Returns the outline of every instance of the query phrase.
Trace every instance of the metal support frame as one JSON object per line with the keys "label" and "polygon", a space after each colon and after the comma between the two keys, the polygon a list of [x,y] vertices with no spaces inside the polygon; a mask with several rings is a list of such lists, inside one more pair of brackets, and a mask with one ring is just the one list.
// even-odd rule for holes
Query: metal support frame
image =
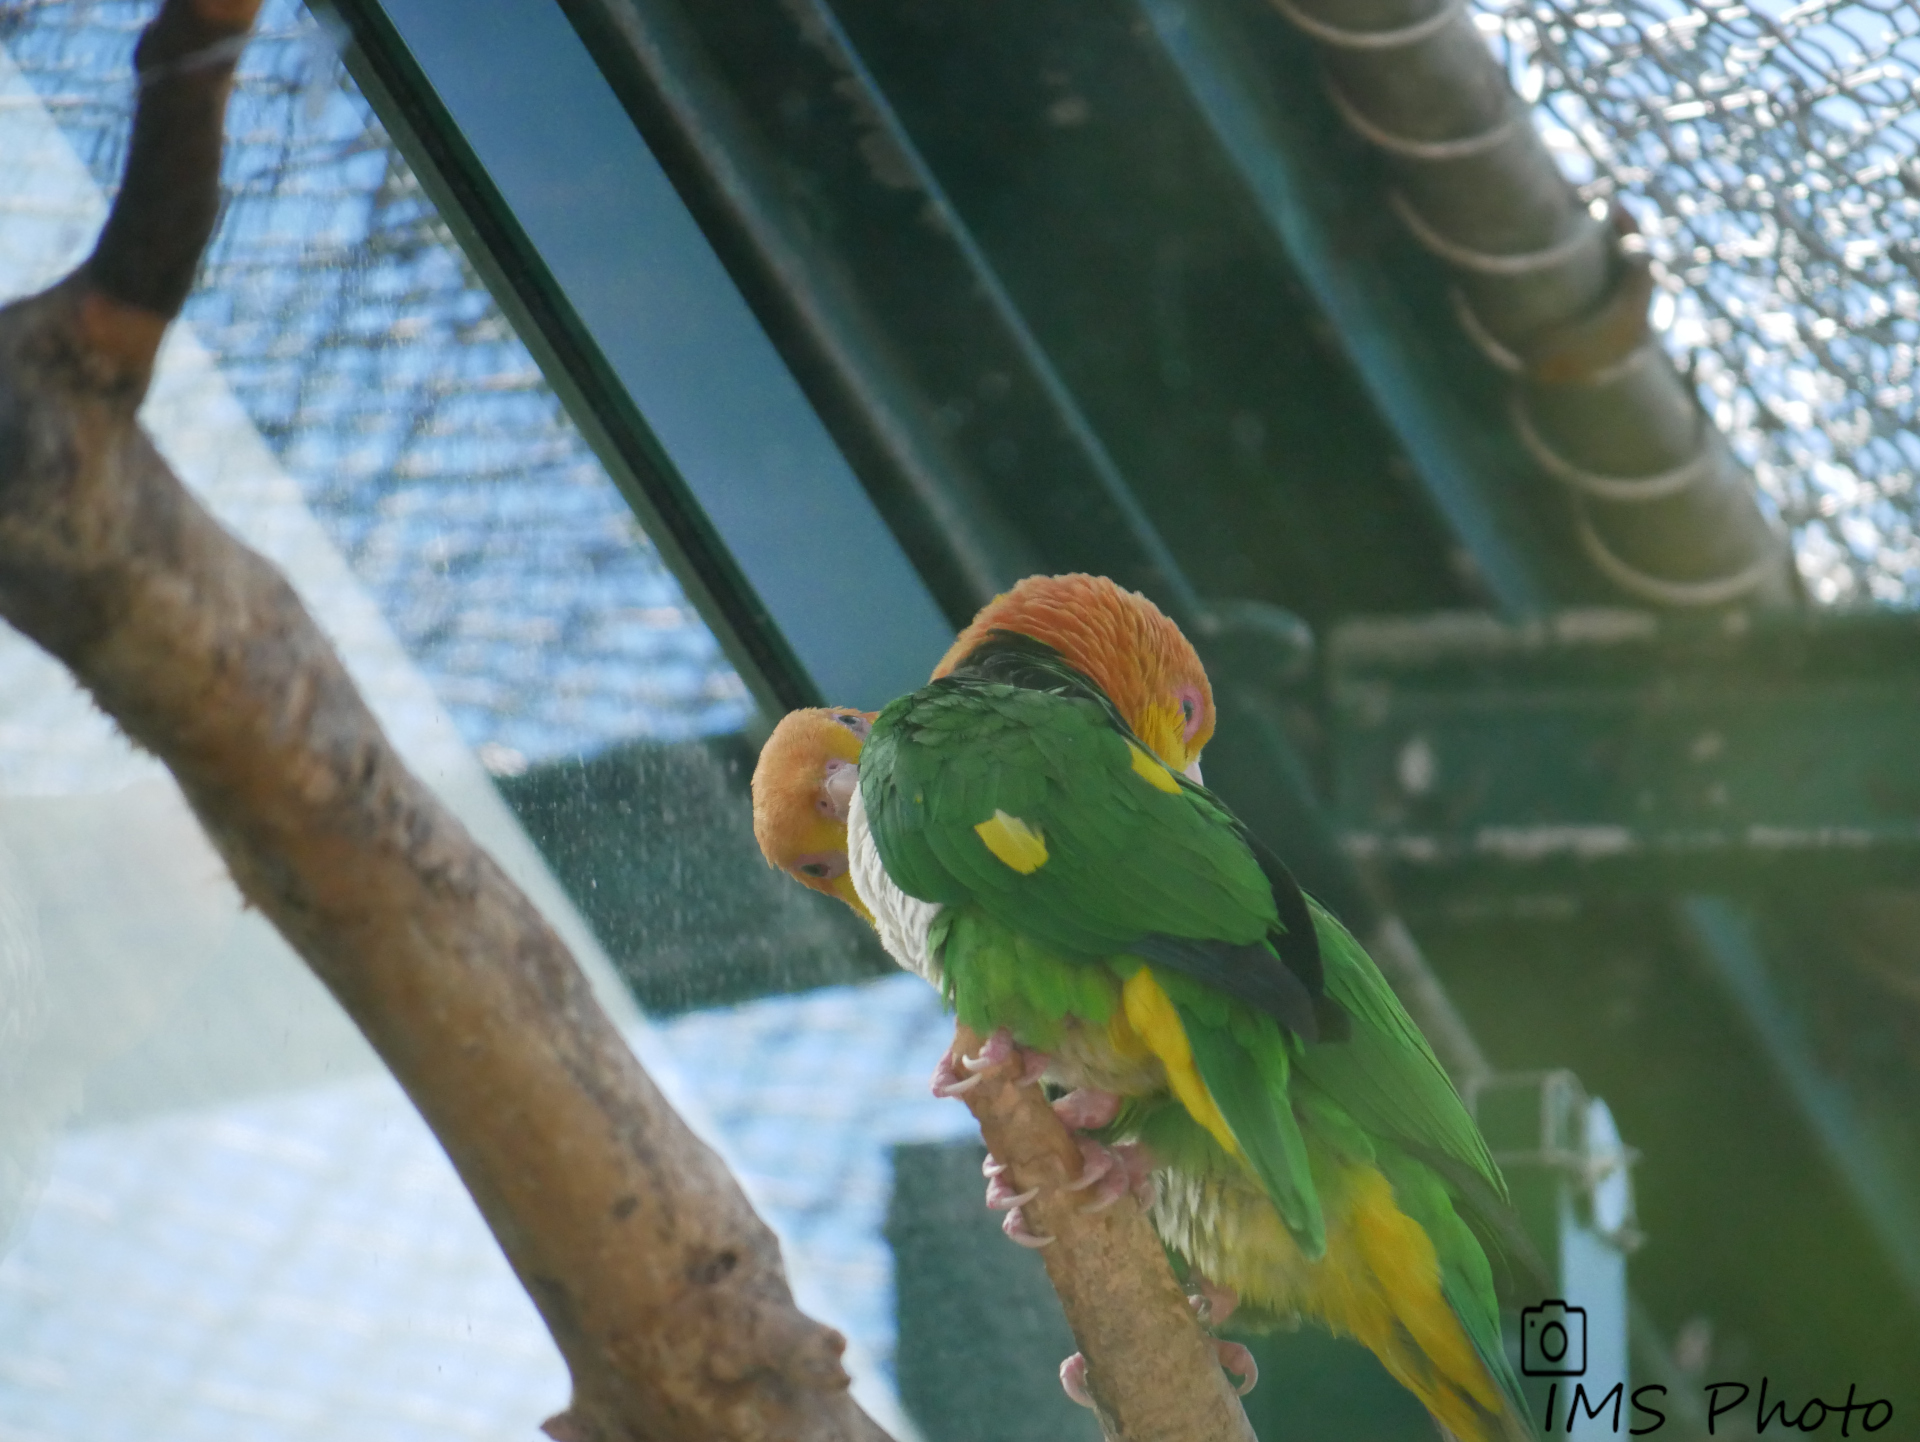
{"label": "metal support frame", "polygon": [[1580,612],[1515,626],[1467,615],[1350,624],[1331,643],[1332,795],[1345,847],[1413,892],[1627,888],[1672,893],[1706,885],[1753,892],[1909,877],[1920,858],[1920,789],[1912,780],[1912,718],[1920,699],[1920,623],[1909,614],[1788,612],[1709,622],[1635,612]]}
{"label": "metal support frame", "polygon": [[[1618,1384],[1629,1390],[1630,1307],[1626,1262],[1638,1241],[1629,1168],[1635,1155],[1622,1145],[1605,1103],[1587,1095],[1571,1072],[1499,1075],[1467,1090],[1467,1099],[1508,1182],[1522,1227],[1539,1256],[1507,1261],[1532,1277],[1515,1291],[1532,1294],[1510,1319],[1523,1383],[1537,1418],[1566,1416],[1575,1383],[1596,1403]],[[1558,1346],[1541,1332],[1559,1326]]]}
{"label": "metal support frame", "polygon": [[562,398],[763,706],[775,712],[824,699],[874,706],[918,683],[952,629],[559,8],[488,0],[455,9],[421,0],[333,0],[353,39],[347,62]]}
{"label": "metal support frame", "polygon": [[1691,897],[1679,908],[1690,940],[1705,965],[1752,1030],[1888,1256],[1907,1295],[1920,1304],[1920,1158],[1911,1142],[1911,1120],[1865,1105],[1819,1063],[1802,1021],[1783,995],[1757,944],[1751,919],[1721,897]]}
{"label": "metal support frame", "polygon": [[1445,308],[1407,284],[1406,275],[1429,269],[1415,248],[1382,221],[1378,200],[1349,183],[1353,168],[1366,160],[1320,95],[1309,46],[1268,28],[1257,36],[1226,7],[1189,0],[1135,0],[1152,34],[1264,219],[1285,247],[1318,305],[1343,339],[1370,394],[1401,438],[1417,475],[1453,528],[1498,607],[1508,614],[1533,614],[1557,602],[1601,599],[1606,590],[1589,579],[1561,515],[1541,498],[1534,466],[1500,424],[1496,392],[1479,382],[1471,347],[1452,344]]}

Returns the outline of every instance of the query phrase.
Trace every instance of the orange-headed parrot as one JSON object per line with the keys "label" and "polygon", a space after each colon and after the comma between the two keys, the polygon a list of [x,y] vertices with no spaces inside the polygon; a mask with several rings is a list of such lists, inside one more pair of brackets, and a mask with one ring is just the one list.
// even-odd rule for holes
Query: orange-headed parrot
{"label": "orange-headed parrot", "polygon": [[[898,963],[928,979],[995,1055],[1024,1048],[1031,1069],[1072,1092],[1062,1110],[1121,1149],[1110,1160],[1091,1147],[1089,1172],[1103,1200],[1124,1192],[1142,1150],[1153,1166],[1152,1222],[1214,1307],[1256,1327],[1304,1316],[1364,1343],[1460,1442],[1513,1442],[1535,1436],[1504,1350],[1485,1237],[1504,1230],[1505,1184],[1447,1075],[1364,949],[1200,781],[1199,756],[1215,725],[1211,690],[1197,656],[1175,625],[1144,598],[1099,577],[1032,577],[986,607],[941,662],[931,683],[881,710],[863,741],[848,712],[801,712],[783,722],[755,774],[756,824],[769,859],[863,910]],[[846,870],[822,827],[845,793]],[[957,1092],[981,1058],[949,1059],[938,1079]]]}

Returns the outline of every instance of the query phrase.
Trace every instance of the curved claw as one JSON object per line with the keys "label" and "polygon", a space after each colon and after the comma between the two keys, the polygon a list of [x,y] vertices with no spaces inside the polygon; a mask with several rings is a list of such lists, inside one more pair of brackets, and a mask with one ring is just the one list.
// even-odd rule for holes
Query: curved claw
{"label": "curved claw", "polygon": [[1125,1142],[1109,1147],[1089,1137],[1078,1139],[1083,1159],[1082,1175],[1064,1188],[1070,1191],[1093,1189],[1091,1199],[1079,1209],[1084,1213],[1095,1213],[1106,1210],[1124,1196],[1132,1195],[1143,1209],[1151,1208],[1154,1198],[1151,1156],[1141,1143]]}
{"label": "curved claw", "polygon": [[1188,1298],[1202,1324],[1210,1327],[1223,1324],[1239,1306],[1239,1298],[1236,1289],[1214,1283],[1203,1275],[1196,1272],[1188,1278],[1196,1293]]}
{"label": "curved claw", "polygon": [[979,1084],[982,1079],[979,1075],[963,1076],[957,1066],[953,1055],[950,1050],[938,1063],[931,1079],[931,1090],[936,1097],[953,1098],[961,1096]]}
{"label": "curved claw", "polygon": [[995,1030],[978,1053],[971,1057],[962,1056],[959,1060],[961,1065],[970,1072],[978,1073],[1011,1058],[1016,1049],[1009,1030],[1002,1027]]}
{"label": "curved claw", "polygon": [[1035,1187],[1020,1193],[1014,1193],[1002,1176],[994,1176],[989,1182],[986,1192],[986,1205],[989,1209],[1006,1211],[1018,1208],[1039,1195],[1040,1187]]}
{"label": "curved claw", "polygon": [[1092,1410],[1095,1405],[1085,1386],[1087,1362],[1083,1354],[1076,1352],[1064,1360],[1060,1366],[1059,1375],[1063,1390],[1070,1399],[1079,1405]]}
{"label": "curved claw", "polygon": [[1015,1082],[1023,1086],[1037,1084],[1052,1062],[1047,1054],[1022,1048],[1014,1042],[1008,1028],[997,1028],[974,1056],[958,1056],[950,1049],[937,1066],[931,1081],[933,1093],[942,1098],[960,1097],[975,1087],[987,1071],[1006,1061],[1017,1060],[1020,1068]]}
{"label": "curved claw", "polygon": [[1127,1158],[1119,1149],[1109,1148],[1089,1138],[1080,1138],[1083,1161],[1082,1175],[1065,1188],[1070,1191],[1091,1190],[1090,1199],[1078,1209],[1083,1214],[1096,1214],[1109,1208],[1133,1190],[1134,1184],[1127,1165]]}
{"label": "curved claw", "polygon": [[1090,1138],[1078,1138],[1082,1158],[1082,1172],[1075,1181],[1065,1184],[1064,1189],[1070,1191],[1083,1190],[1094,1185],[1110,1175],[1118,1165],[1124,1173],[1124,1165],[1115,1151]]}
{"label": "curved claw", "polygon": [[1009,1211],[1002,1225],[1003,1233],[1016,1244],[1029,1249],[1038,1249],[1052,1244],[1055,1238],[1049,1235],[1036,1234],[1027,1227],[1021,1207],[1017,1206]]}
{"label": "curved claw", "polygon": [[1216,1340],[1214,1344],[1220,1364],[1235,1380],[1235,1389],[1237,1394],[1244,1397],[1252,1391],[1257,1384],[1259,1369],[1248,1349],[1240,1343]]}
{"label": "curved claw", "polygon": [[1128,1195],[1131,1188],[1122,1181],[1121,1184],[1103,1183],[1100,1189],[1093,1194],[1093,1199],[1078,1208],[1082,1215],[1096,1215],[1115,1205],[1122,1197]]}

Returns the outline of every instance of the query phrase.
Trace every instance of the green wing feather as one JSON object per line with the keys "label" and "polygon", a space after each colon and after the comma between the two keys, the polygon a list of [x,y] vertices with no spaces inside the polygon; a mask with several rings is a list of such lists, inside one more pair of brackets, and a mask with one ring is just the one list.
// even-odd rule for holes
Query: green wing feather
{"label": "green wing feather", "polygon": [[[1329,993],[1352,1017],[1351,1037],[1342,1045],[1307,1048],[1295,1062],[1296,1094],[1315,1124],[1332,1108],[1369,1138],[1372,1154],[1393,1187],[1397,1203],[1428,1233],[1440,1262],[1442,1291],[1481,1360],[1508,1401],[1510,1416],[1523,1425],[1528,1409],[1503,1348],[1495,1283],[1482,1237],[1498,1237],[1512,1226],[1509,1217],[1494,1214],[1508,1205],[1507,1188],[1483,1138],[1434,1053],[1364,949],[1340,923],[1313,902]],[[1449,1174],[1462,1169],[1482,1184],[1459,1186]]]}
{"label": "green wing feather", "polygon": [[1225,998],[1183,978],[1166,978],[1163,983],[1179,1012],[1199,1072],[1251,1166],[1303,1252],[1312,1259],[1325,1254],[1325,1221],[1311,1174],[1307,1144],[1291,1104],[1289,1049],[1273,1018],[1230,1005]]}
{"label": "green wing feather", "polygon": [[1333,1099],[1370,1135],[1393,1138],[1435,1150],[1481,1176],[1503,1204],[1507,1199],[1506,1187],[1481,1135],[1440,1062],[1368,954],[1351,934],[1317,903],[1311,903],[1326,971],[1327,989],[1353,1019],[1352,1035],[1343,1045],[1307,1048],[1297,1063],[1298,1076]]}
{"label": "green wing feather", "polygon": [[[1127,737],[1100,704],[1045,691],[949,678],[893,703],[879,717],[862,757],[862,793],[873,835],[890,878],[908,894],[956,909],[941,920],[945,944],[1005,953],[999,976],[1018,979],[992,1013],[1020,1004],[1040,1018],[1093,1005],[1070,968],[1131,957],[1146,935],[1190,937],[1241,945],[1257,943],[1279,926],[1271,885],[1232,815],[1199,788],[1159,789],[1135,773]],[[1332,1044],[1293,1046],[1273,1021],[1190,977],[1163,977],[1193,1047],[1195,1063],[1262,1183],[1309,1256],[1321,1249],[1321,1220],[1294,1101],[1299,1100],[1328,1142],[1348,1133],[1357,1152],[1378,1137],[1398,1159],[1394,1183],[1421,1197],[1456,1307],[1497,1377],[1507,1377],[1486,1257],[1454,1206],[1474,1204],[1413,1155],[1423,1148],[1485,1180],[1489,1196],[1505,1202],[1505,1185],[1449,1078],[1364,949],[1317,903],[1311,905],[1328,995],[1351,1019],[1351,1036]],[[1025,875],[996,858],[973,828],[1000,810],[1042,833],[1049,859]]]}
{"label": "green wing feather", "polygon": [[[979,904],[998,920],[1064,951],[1091,959],[1116,954],[1151,933],[1245,944],[1259,943],[1278,922],[1269,881],[1223,811],[1201,792],[1157,789],[1134,771],[1130,747],[1096,705],[1014,686],[945,681],[895,702],[880,715],[862,754],[861,786],[872,834],[889,877],[908,894],[931,902]],[[999,811],[1018,818],[1044,836],[1050,858],[1037,871],[1022,875],[994,856],[974,828]]]}
{"label": "green wing feather", "polygon": [[[950,678],[896,702],[880,715],[863,752],[861,786],[872,834],[889,877],[910,895],[947,904],[936,934],[947,969],[969,959],[976,1009],[1003,1024],[1017,1016],[1043,1035],[1051,1006],[1065,1003],[1091,1021],[1105,1014],[1061,972],[1111,964],[1113,976],[1132,974],[1149,937],[1191,938],[1259,948],[1280,925],[1271,882],[1231,816],[1203,791],[1174,784],[1159,787],[1136,770],[1134,750],[1103,708],[1083,700],[1019,687]],[[1324,1227],[1303,1140],[1288,1100],[1288,1042],[1274,1017],[1156,961],[1155,974],[1178,1010],[1197,1069],[1269,1195],[1309,1256],[1324,1251]],[[1044,837],[1048,860],[1032,872],[1018,872],[994,855],[974,828],[998,812],[1017,817]]]}
{"label": "green wing feather", "polygon": [[1433,1169],[1389,1145],[1376,1147],[1376,1160],[1394,1188],[1396,1203],[1424,1229],[1433,1243],[1440,1266],[1442,1292],[1477,1354],[1506,1400],[1508,1416],[1521,1435],[1532,1437],[1528,1405],[1506,1354],[1501,1329],[1498,1299],[1488,1258],[1479,1241],[1457,1210],[1456,1195]]}

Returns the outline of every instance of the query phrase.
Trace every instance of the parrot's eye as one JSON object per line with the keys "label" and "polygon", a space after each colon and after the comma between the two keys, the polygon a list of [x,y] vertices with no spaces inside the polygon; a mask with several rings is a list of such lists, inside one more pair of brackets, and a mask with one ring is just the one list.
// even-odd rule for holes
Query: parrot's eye
{"label": "parrot's eye", "polygon": [[864,741],[870,734],[871,724],[865,717],[855,714],[836,714],[833,718],[854,734],[856,738]]}
{"label": "parrot's eye", "polygon": [[830,880],[838,878],[848,870],[848,859],[844,853],[820,852],[796,858],[791,868],[793,874],[803,880]]}
{"label": "parrot's eye", "polygon": [[1191,740],[1198,732],[1202,719],[1202,701],[1198,688],[1189,686],[1181,689],[1177,694],[1183,722],[1184,740]]}

